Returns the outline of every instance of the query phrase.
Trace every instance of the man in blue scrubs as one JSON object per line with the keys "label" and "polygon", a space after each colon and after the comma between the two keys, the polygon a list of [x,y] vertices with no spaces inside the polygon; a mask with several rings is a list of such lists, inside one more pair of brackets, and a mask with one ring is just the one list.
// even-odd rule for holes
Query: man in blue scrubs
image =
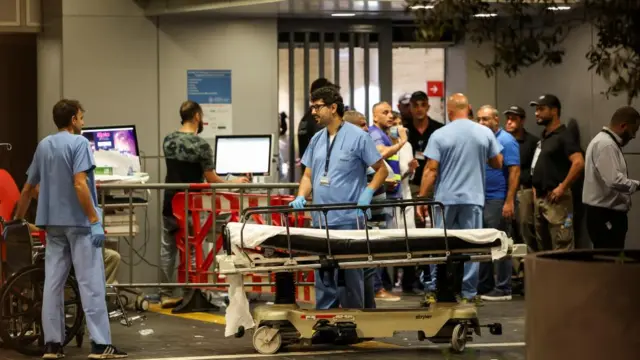
{"label": "man in blue scrubs", "polygon": [[83,118],[84,110],[78,101],[62,99],[53,107],[53,119],[59,131],[55,134],[48,136],[40,142],[28,171],[28,178],[21,195],[15,217],[22,220],[39,184],[36,226],[46,230],[45,279],[42,312],[42,322],[45,339],[45,359],[56,359],[64,357],[62,346],[65,336],[64,287],[72,264],[77,279],[87,325],[92,341],[90,359],[115,359],[124,358],[128,355],[111,345],[110,327],[106,304],[105,275],[102,250],[105,238],[102,222],[102,214],[98,206],[94,174],[95,164],[88,140],[79,135],[84,123]]}
{"label": "man in blue scrubs", "polygon": [[[435,226],[450,229],[482,229],[483,209],[485,198],[485,165],[487,161],[492,168],[502,169],[503,159],[500,153],[502,149],[495,136],[488,128],[468,119],[469,105],[467,98],[462,94],[454,94],[447,100],[447,112],[450,123],[434,132],[425,150],[425,156],[428,160],[424,170],[419,196],[424,197],[431,194],[435,187],[435,200],[445,204],[445,225],[442,220],[441,209],[434,208]],[[479,263],[465,263],[462,290],[462,300],[474,300],[477,294]],[[427,291],[435,292],[436,276],[436,266],[431,266],[431,280],[427,285]],[[420,206],[417,210],[419,216],[423,219],[428,207]]]}
{"label": "man in blue scrubs", "polygon": [[[329,86],[313,91],[311,98],[311,111],[316,120],[325,127],[315,134],[303,156],[302,161],[306,168],[300,183],[297,197],[290,205],[297,209],[303,209],[306,204],[306,198],[313,192],[313,204],[357,203],[361,205],[370,205],[375,190],[382,186],[388,173],[382,159],[369,135],[356,126],[343,120],[344,106],[342,98],[335,87]],[[344,287],[340,289],[338,271],[315,271],[316,288],[316,309],[345,308],[364,308],[364,275],[362,269],[346,269],[344,273]],[[363,229],[364,219],[360,210],[334,210],[327,213],[327,225],[323,214],[316,212],[312,214],[314,227],[336,230]],[[371,166],[376,172],[371,182],[367,185],[366,169]]]}
{"label": "man in blue scrubs", "polygon": [[[485,105],[477,110],[477,119],[480,124],[485,126],[492,131],[503,148],[502,153],[504,161],[503,169],[494,169],[486,165],[486,188],[485,203],[483,213],[483,227],[505,231],[510,237],[512,229],[511,225],[514,218],[516,193],[519,187],[520,165],[520,151],[518,142],[514,137],[499,126],[499,112],[491,106]],[[513,268],[512,259],[504,258],[495,262],[497,280],[494,277],[494,264],[490,262],[480,263],[480,269],[478,291],[482,299],[488,301],[511,300],[512,295],[511,280]]]}

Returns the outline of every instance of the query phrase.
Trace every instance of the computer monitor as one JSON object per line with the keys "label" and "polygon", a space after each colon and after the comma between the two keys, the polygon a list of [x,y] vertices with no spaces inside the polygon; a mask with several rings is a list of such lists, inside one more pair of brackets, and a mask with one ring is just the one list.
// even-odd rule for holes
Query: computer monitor
{"label": "computer monitor", "polygon": [[117,151],[124,155],[140,157],[136,129],[135,125],[126,125],[123,126],[86,127],[82,129],[82,135],[89,140],[93,151],[99,150],[112,151]]}
{"label": "computer monitor", "polygon": [[254,176],[268,176],[270,173],[272,153],[272,135],[221,135],[215,137],[215,156],[214,163],[216,172],[220,175],[241,175],[250,174]]}

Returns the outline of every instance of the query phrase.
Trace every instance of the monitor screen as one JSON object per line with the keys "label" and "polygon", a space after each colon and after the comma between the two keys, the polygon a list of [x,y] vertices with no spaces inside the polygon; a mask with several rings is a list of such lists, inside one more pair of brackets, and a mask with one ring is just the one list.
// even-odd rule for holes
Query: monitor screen
{"label": "monitor screen", "polygon": [[139,150],[136,129],[134,125],[130,125],[126,126],[94,127],[83,128],[82,135],[89,140],[91,147],[93,151],[99,150],[112,151],[117,151],[124,155],[135,156],[139,156]]}
{"label": "monitor screen", "polygon": [[272,135],[247,135],[245,136],[217,136],[215,139],[215,168],[217,173],[221,175],[225,175],[229,174],[238,175],[250,174],[258,176],[268,176],[270,173],[272,146]]}

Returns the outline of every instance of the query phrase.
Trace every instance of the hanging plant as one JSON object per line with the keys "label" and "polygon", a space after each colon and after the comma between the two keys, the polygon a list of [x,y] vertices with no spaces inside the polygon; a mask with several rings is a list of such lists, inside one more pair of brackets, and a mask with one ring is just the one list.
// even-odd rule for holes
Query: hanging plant
{"label": "hanging plant", "polygon": [[562,63],[565,55],[563,43],[572,30],[586,23],[592,25],[598,40],[585,54],[589,62],[589,67],[606,80],[610,87],[603,92],[607,97],[626,94],[628,104],[639,95],[640,77],[640,2],[625,0],[584,0],[580,2],[541,0],[502,0],[491,2],[476,0],[407,0],[407,10],[413,14],[417,25],[417,39],[424,41],[434,41],[446,34],[452,36],[455,42],[465,41],[479,45],[489,42],[494,51],[494,59],[488,62],[475,61],[489,78],[500,72],[512,78],[524,69],[540,62],[544,66],[554,66]]}

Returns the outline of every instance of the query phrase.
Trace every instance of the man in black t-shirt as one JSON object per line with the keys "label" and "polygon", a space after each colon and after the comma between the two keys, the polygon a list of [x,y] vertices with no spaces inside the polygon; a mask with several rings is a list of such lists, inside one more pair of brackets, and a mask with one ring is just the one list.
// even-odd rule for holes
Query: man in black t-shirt
{"label": "man in black t-shirt", "polygon": [[411,181],[412,198],[417,197],[421,183],[423,170],[427,160],[423,154],[431,135],[438,129],[444,126],[444,125],[434,120],[427,115],[430,108],[428,96],[424,91],[417,91],[412,94],[410,100],[410,108],[412,119],[407,125],[408,135],[408,141],[412,146],[414,153],[414,157],[418,162],[418,167],[415,172],[415,175]]}
{"label": "man in black t-shirt", "polygon": [[534,193],[536,239],[539,250],[572,250],[575,246],[574,232],[573,195],[571,189],[575,182],[580,176],[584,168],[584,158],[580,146],[571,132],[560,122],[561,104],[555,95],[545,94],[529,104],[536,108],[536,122],[545,127],[541,138],[535,151],[532,163],[532,182]]}
{"label": "man in black t-shirt", "polygon": [[[218,176],[214,170],[213,151],[209,143],[197,135],[203,131],[203,111],[198,103],[191,101],[186,101],[180,106],[181,128],[177,131],[173,132],[166,136],[163,143],[163,147],[167,171],[165,181],[167,183],[223,183],[227,182]],[[165,190],[163,206],[163,236],[161,244],[161,282],[171,282],[174,274],[177,250],[175,236],[178,229],[177,219],[173,215],[172,201],[175,194],[181,191],[171,190]],[[162,288],[160,292],[162,307],[169,307],[176,304],[177,300],[171,300],[173,288]],[[192,267],[195,265],[195,248],[191,246]],[[231,182],[244,183],[249,182],[248,178],[242,177]],[[184,209],[176,209],[176,211],[184,211]]]}
{"label": "man in black t-shirt", "polygon": [[526,112],[520,107],[515,105],[509,107],[504,113],[506,117],[505,130],[515,137],[519,144],[520,154],[520,165],[521,169],[519,181],[519,188],[517,194],[517,200],[518,204],[515,219],[517,232],[522,242],[536,251],[537,247],[534,222],[534,206],[531,173],[531,166],[539,138],[525,130],[524,125],[526,116]]}
{"label": "man in black t-shirt", "polygon": [[[427,115],[430,108],[429,99],[426,93],[422,91],[417,91],[410,95],[409,103],[411,116],[411,121],[408,121],[406,127],[408,131],[408,141],[411,145],[414,153],[414,157],[418,162],[418,166],[410,182],[411,194],[414,199],[418,197],[420,186],[425,165],[427,161],[423,154],[431,135],[438,129],[445,125],[434,120]],[[417,278],[414,266],[403,267],[402,285],[403,293],[408,294],[414,293],[414,286]],[[423,228],[425,225],[424,221],[416,214],[414,219],[417,228]],[[428,274],[427,270],[424,274]]]}

